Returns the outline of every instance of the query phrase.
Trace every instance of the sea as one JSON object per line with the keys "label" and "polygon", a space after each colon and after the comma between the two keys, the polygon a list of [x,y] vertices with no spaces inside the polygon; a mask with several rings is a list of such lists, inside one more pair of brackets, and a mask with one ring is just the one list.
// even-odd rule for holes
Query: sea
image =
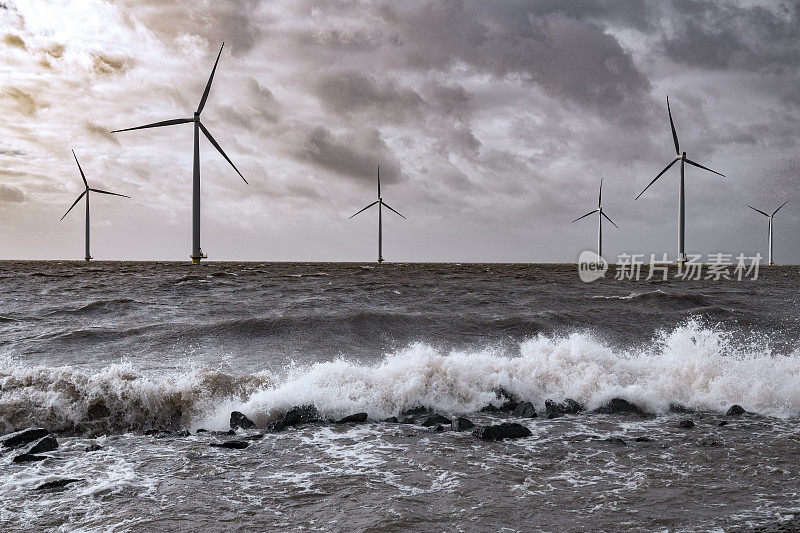
{"label": "sea", "polygon": [[[576,264],[241,263],[2,261],[0,265],[0,434],[38,426],[54,434],[60,446],[36,462],[13,462],[20,449],[0,449],[0,530],[92,532],[279,531],[795,531],[800,526],[800,267],[761,267],[757,279],[615,279],[611,273],[591,283],[581,281]],[[466,418],[478,426],[518,422],[532,433],[524,438],[487,441],[447,424],[427,427],[421,423],[430,414]],[[295,406],[315,406],[321,421],[281,429],[272,424]],[[578,401],[584,411],[548,419],[544,402]],[[594,413],[616,397],[639,407],[645,415]],[[539,416],[522,417],[502,408],[509,400],[530,402]],[[256,426],[229,434],[232,411],[243,412]],[[368,414],[365,423],[333,423],[356,412]],[[211,445],[245,439],[248,447],[234,450]],[[740,405],[747,413],[726,415],[732,405]],[[409,411],[426,413],[407,421]]]}

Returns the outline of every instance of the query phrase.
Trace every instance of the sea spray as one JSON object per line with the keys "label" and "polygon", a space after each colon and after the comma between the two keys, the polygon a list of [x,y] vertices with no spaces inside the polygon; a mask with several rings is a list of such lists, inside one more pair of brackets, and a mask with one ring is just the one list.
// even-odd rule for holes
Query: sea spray
{"label": "sea spray", "polygon": [[355,412],[366,412],[374,419],[395,415],[405,408],[422,405],[450,413],[468,413],[502,401],[495,394],[500,387],[542,408],[546,399],[572,398],[592,409],[615,397],[627,398],[653,412],[665,412],[671,404],[723,413],[734,402],[753,412],[785,418],[800,414],[800,354],[796,348],[790,355],[774,355],[768,346],[754,339],[751,343],[735,342],[731,334],[692,318],[672,330],[659,333],[652,341],[621,350],[584,331],[561,336],[538,335],[521,343],[513,356],[498,348],[446,352],[423,343],[413,343],[373,364],[343,359],[292,367],[281,377],[265,371],[246,375],[235,375],[204,367],[166,373],[142,372],[129,362],[93,370],[88,368],[28,366],[7,358],[0,361],[0,429],[8,431],[36,423],[55,431],[117,432],[130,430],[191,428],[226,429],[230,412],[238,409],[262,426],[295,405],[314,404],[323,416],[339,417]]}

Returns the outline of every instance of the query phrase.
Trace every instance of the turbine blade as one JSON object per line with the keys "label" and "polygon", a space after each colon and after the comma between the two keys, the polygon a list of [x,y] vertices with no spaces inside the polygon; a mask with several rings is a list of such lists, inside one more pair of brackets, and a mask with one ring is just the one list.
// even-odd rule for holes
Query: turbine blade
{"label": "turbine blade", "polygon": [[598,208],[600,208],[602,203],[602,189],[603,179],[601,178],[599,193],[598,204]]}
{"label": "turbine blade", "polygon": [[377,184],[378,198],[382,197],[381,196],[380,176],[380,165],[378,165],[377,176]]}
{"label": "turbine blade", "polygon": [[668,94],[667,96],[667,101],[668,111],[673,138],[676,152],[677,155],[680,155],[680,150],[679,143],[672,116],[670,108]]}
{"label": "turbine blade", "polygon": [[210,91],[210,90],[217,65],[221,55],[221,53],[225,43],[223,42],[217,57],[213,68],[205,89],[199,105],[197,109],[197,114],[201,113],[203,109]]}
{"label": "turbine blade", "polygon": [[85,189],[78,197],[75,201],[67,211],[61,218],[60,220],[63,220],[67,215],[75,206],[87,193]]}
{"label": "turbine blade", "polygon": [[199,126],[202,131],[207,138],[221,154],[243,180],[247,184],[248,184],[247,180],[246,180],[238,169],[226,154],[210,133],[204,126],[200,121]]}
{"label": "turbine blade", "polygon": [[382,205],[386,207],[390,210],[394,212],[400,216],[404,219],[406,219],[406,217],[400,213],[384,202],[382,201],[380,201]]}
{"label": "turbine blade", "polygon": [[725,175],[706,167],[688,159],[685,159],[685,162],[696,167],[703,169],[721,176],[725,178]]}
{"label": "turbine blade", "polygon": [[605,214],[606,213],[601,211],[601,215],[604,217],[618,229],[620,228]]}
{"label": "turbine blade", "polygon": [[675,159],[665,167],[645,188],[635,199],[636,200],[654,183],[673,165],[679,160]]}
{"label": "turbine blade", "polygon": [[769,217],[770,215],[764,212],[749,205],[748,206],[749,208],[759,213],[764,215],[765,216]]}
{"label": "turbine blade", "polygon": [[351,219],[357,215],[371,207],[379,202],[377,199],[376,201],[368,205],[362,209],[360,210],[350,217],[348,218]]}
{"label": "turbine blade", "polygon": [[584,215],[572,221],[572,223],[576,222],[597,212],[598,212],[599,209],[595,209]]}
{"label": "turbine blade", "polygon": [[74,150],[72,150],[73,155],[75,159],[80,172],[82,178],[86,188],[88,188],[88,184],[85,175],[75,154]]}
{"label": "turbine blade", "polygon": [[780,207],[775,210],[772,215],[776,214],[781,208],[787,204],[789,200],[785,201]]}
{"label": "turbine blade", "polygon": [[142,129],[158,127],[187,123],[193,122],[193,119],[189,118],[184,119],[175,119],[153,123],[141,126],[111,131],[111,133],[121,132]]}
{"label": "turbine blade", "polygon": [[91,188],[89,188],[90,191],[103,194],[114,195],[123,197],[128,198],[132,198],[129,196],[125,195],[97,189]]}

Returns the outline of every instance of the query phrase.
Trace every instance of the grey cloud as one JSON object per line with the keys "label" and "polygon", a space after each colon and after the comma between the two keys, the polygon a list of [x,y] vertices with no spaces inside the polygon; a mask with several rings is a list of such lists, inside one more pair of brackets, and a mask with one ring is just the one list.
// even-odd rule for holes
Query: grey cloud
{"label": "grey cloud", "polygon": [[3,37],[3,41],[6,45],[19,48],[25,50],[28,48],[24,40],[19,36],[15,34],[8,33]]}
{"label": "grey cloud", "polygon": [[439,113],[443,115],[452,115],[462,120],[466,119],[470,115],[474,112],[475,108],[472,96],[462,85],[456,84],[443,84],[435,80],[431,80],[423,89],[425,97],[429,105]]}
{"label": "grey cloud", "polygon": [[13,103],[14,108],[21,114],[31,117],[36,115],[41,105],[41,104],[31,93],[16,87],[10,87],[4,90],[2,95]]}
{"label": "grey cloud", "polygon": [[378,80],[372,77],[353,70],[343,70],[324,73],[320,75],[314,84],[315,93],[329,110],[339,113],[348,113],[366,110],[375,112],[383,118],[398,120],[403,120],[410,115],[417,115],[424,102],[418,93],[412,89],[401,86],[395,79],[388,79]]}
{"label": "grey cloud", "polygon": [[770,8],[758,5],[746,6],[721,2],[702,2],[695,0],[674,0],[670,19],[673,25],[672,34],[665,38],[663,44],[664,50],[671,59],[679,63],[714,69],[738,69],[778,74],[788,69],[796,70],[800,64],[800,6],[795,2],[782,2]]}
{"label": "grey cloud", "polygon": [[[495,4],[475,1],[447,0],[396,3],[382,2],[367,4],[360,13],[368,36],[368,58],[364,50],[352,51],[367,63],[381,61],[384,67],[434,73],[451,73],[464,67],[475,73],[488,74],[498,78],[515,77],[542,87],[551,94],[565,98],[616,120],[621,118],[634,119],[650,88],[649,80],[638,68],[631,55],[601,22],[570,16],[567,10],[539,9],[537,2],[518,2]],[[327,18],[334,19],[353,8],[354,2],[336,3],[316,2],[312,5]],[[330,44],[321,37],[326,33],[315,30],[302,36],[305,47],[316,39],[317,48],[323,55]]]}
{"label": "grey cloud", "polygon": [[269,20],[255,15],[261,3],[259,0],[231,0],[223,2],[197,2],[193,0],[179,0],[165,3],[161,0],[124,0],[119,3],[124,7],[130,26],[135,27],[137,23],[143,24],[168,44],[173,45],[176,37],[182,34],[201,36],[209,42],[211,49],[215,49],[224,41],[230,43],[233,55],[243,54],[251,50],[265,31]]}
{"label": "grey cloud", "polygon": [[121,144],[118,137],[110,133],[111,128],[94,123],[90,121],[83,121],[83,127],[88,133],[97,138],[103,139],[117,145]]}
{"label": "grey cloud", "polygon": [[0,184],[0,203],[21,203],[27,200],[24,191],[14,186],[4,184]]}
{"label": "grey cloud", "polygon": [[133,62],[130,58],[123,56],[112,55],[100,52],[91,52],[92,62],[92,69],[95,74],[103,75],[120,74],[124,73],[131,68]]}
{"label": "grey cloud", "polygon": [[402,48],[409,66],[421,69],[453,69],[460,60],[471,68],[502,78],[515,75],[541,86],[551,94],[569,98],[578,104],[592,108],[611,117],[619,117],[620,110],[630,117],[639,108],[650,86],[648,79],[636,66],[631,56],[601,24],[569,17],[563,13],[537,14],[534,4],[526,5],[526,9],[506,10],[501,6],[490,12],[475,9],[479,3],[451,2],[424,3],[422,8],[402,6],[404,35]]}
{"label": "grey cloud", "polygon": [[381,178],[387,182],[396,182],[400,176],[399,164],[390,153],[385,143],[380,137],[379,130],[364,128],[352,133],[335,136],[323,126],[316,126],[306,133],[297,155],[301,159],[312,163],[321,168],[332,171],[346,178],[356,178],[364,181],[375,180],[377,166],[381,164]]}

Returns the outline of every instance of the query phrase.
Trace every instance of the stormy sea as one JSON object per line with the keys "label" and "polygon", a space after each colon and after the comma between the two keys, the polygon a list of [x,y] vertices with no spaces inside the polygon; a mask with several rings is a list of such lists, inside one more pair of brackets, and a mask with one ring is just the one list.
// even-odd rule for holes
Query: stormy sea
{"label": "stormy sea", "polygon": [[0,530],[5,531],[514,531],[788,531],[800,528],[800,276],[798,267],[762,267],[756,280],[614,280],[612,275],[589,284],[580,281],[576,265],[280,263],[209,263],[198,266],[166,262],[42,262],[0,261],[0,434],[0,453]]}

